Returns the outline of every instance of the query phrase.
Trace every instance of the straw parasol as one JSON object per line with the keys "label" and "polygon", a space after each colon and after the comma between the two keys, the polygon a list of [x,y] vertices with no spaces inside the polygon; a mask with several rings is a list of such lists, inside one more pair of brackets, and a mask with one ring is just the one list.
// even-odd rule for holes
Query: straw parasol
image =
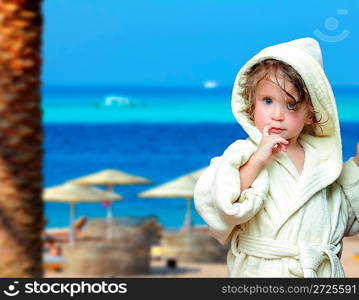
{"label": "straw parasol", "polygon": [[192,222],[191,217],[191,201],[193,198],[193,194],[196,183],[200,176],[204,170],[203,168],[182,176],[161,185],[138,194],[139,197],[146,198],[182,198],[186,199],[187,205],[185,219],[183,227],[186,231],[191,231]]}
{"label": "straw parasol", "polygon": [[65,184],[48,188],[44,190],[42,195],[43,201],[50,202],[66,202],[70,204],[70,224],[69,239],[72,244],[75,242],[74,226],[75,204],[81,202],[97,202],[106,201],[111,202],[121,200],[122,196],[118,194],[111,192],[105,191],[95,188],[86,187],[69,183],[65,183]]}
{"label": "straw parasol", "polygon": [[122,185],[127,185],[148,184],[152,182],[145,178],[137,176],[117,170],[113,169],[107,169],[99,172],[88,175],[69,181],[69,182],[82,185],[103,185],[107,186]]}
{"label": "straw parasol", "polygon": [[[145,178],[133,175],[119,170],[111,169],[106,169],[104,170],[68,181],[69,183],[81,185],[89,185],[87,186],[96,185],[101,185],[106,186],[109,192],[113,192],[113,186],[118,185],[128,185],[149,184],[152,182]],[[112,203],[104,200],[102,203],[107,209],[107,221],[109,230],[107,232],[107,237],[110,241],[112,233],[111,231],[112,213]]]}

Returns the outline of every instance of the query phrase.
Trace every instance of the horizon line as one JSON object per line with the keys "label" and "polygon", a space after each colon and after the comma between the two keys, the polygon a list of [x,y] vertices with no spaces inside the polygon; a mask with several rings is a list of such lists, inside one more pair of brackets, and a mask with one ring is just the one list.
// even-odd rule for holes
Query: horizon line
{"label": "horizon line", "polygon": [[[164,95],[172,94],[183,95],[206,95],[210,96],[231,95],[232,93],[233,86],[218,86],[211,88],[207,88],[203,86],[195,85],[166,85],[162,86],[158,85],[102,85],[45,85],[40,88],[41,93],[45,95],[49,95],[53,94],[58,95],[78,95],[95,94],[103,96],[116,95],[126,96],[126,94],[139,95],[149,94]],[[348,94],[359,93],[359,84],[338,84],[336,85],[332,85],[333,91],[343,94]]]}

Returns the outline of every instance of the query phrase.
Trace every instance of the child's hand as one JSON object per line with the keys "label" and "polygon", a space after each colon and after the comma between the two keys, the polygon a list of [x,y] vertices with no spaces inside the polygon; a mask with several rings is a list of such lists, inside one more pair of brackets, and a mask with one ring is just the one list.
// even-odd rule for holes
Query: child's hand
{"label": "child's hand", "polygon": [[270,127],[271,126],[267,125],[263,128],[263,136],[261,141],[256,152],[253,154],[256,160],[262,164],[264,164],[268,161],[271,156],[281,150],[282,151],[286,152],[287,151],[286,146],[289,142],[277,134],[274,134],[270,135],[269,133]]}
{"label": "child's hand", "polygon": [[356,155],[354,159],[355,163],[359,166],[359,143],[357,143],[357,148]]}

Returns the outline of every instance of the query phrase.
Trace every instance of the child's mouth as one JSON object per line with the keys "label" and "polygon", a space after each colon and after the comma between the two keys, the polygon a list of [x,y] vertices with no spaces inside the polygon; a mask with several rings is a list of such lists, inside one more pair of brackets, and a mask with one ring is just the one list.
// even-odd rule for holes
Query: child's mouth
{"label": "child's mouth", "polygon": [[282,132],[284,129],[273,127],[271,127],[270,131],[277,134]]}

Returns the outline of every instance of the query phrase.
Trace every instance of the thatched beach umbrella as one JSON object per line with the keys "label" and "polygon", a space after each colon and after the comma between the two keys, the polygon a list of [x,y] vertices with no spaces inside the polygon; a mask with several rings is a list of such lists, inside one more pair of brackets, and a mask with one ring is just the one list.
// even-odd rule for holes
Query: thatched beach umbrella
{"label": "thatched beach umbrella", "polygon": [[75,203],[86,202],[97,202],[106,201],[110,202],[119,200],[123,199],[121,195],[111,192],[105,191],[95,188],[86,187],[69,183],[65,183],[65,184],[45,189],[42,196],[43,201],[50,202],[66,202],[70,204],[70,222],[69,241],[73,244],[75,240],[74,228],[75,208]]}
{"label": "thatched beach umbrella", "polygon": [[150,189],[137,195],[143,198],[182,198],[186,199],[187,205],[185,219],[183,227],[185,230],[190,231],[192,223],[191,218],[191,201],[193,198],[193,194],[196,183],[200,176],[204,170],[204,169],[197,170],[191,173],[184,175],[169,182],[163,184],[157,187]]}
{"label": "thatched beach umbrella", "polygon": [[[67,182],[80,185],[85,185],[89,186],[94,185],[101,185],[106,186],[109,192],[113,192],[113,186],[118,185],[131,185],[148,184],[152,182],[145,178],[133,175],[119,170],[111,169],[107,169],[72,180]],[[112,203],[107,201],[104,198],[103,204],[107,209],[107,221],[109,229],[107,233],[107,237],[110,241],[111,237],[112,207]]]}
{"label": "thatched beach umbrella", "polygon": [[99,172],[88,175],[69,181],[69,182],[78,184],[83,185],[103,185],[107,186],[122,185],[127,185],[148,184],[152,182],[145,178],[137,176],[117,170],[113,169],[107,169]]}

